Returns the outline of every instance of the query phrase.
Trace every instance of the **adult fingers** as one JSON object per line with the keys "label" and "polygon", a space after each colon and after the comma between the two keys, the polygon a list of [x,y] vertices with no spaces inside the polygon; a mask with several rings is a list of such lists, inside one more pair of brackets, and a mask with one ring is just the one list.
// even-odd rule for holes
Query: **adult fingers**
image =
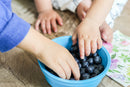
{"label": "adult fingers", "polygon": [[62,68],[64,71],[66,75],[66,79],[70,79],[71,73],[71,69],[67,62],[65,60],[64,63],[62,59],[60,63],[59,61],[59,64]]}
{"label": "adult fingers", "polygon": [[73,74],[75,79],[78,80],[79,80],[80,76],[80,73],[78,65],[74,59],[75,58],[71,58],[73,59],[67,60]]}
{"label": "adult fingers", "polygon": [[64,79],[66,79],[66,76],[64,71],[62,67],[60,67],[62,66],[58,64],[54,64],[54,66],[53,64],[51,69],[53,69],[58,75],[60,77]]}

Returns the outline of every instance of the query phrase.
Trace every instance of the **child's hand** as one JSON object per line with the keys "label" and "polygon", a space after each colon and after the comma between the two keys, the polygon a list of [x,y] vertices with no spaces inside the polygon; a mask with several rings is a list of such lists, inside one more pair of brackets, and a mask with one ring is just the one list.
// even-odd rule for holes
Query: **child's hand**
{"label": "child's hand", "polygon": [[72,37],[73,43],[74,45],[77,41],[77,37],[78,39],[80,53],[80,57],[83,58],[84,58],[85,54],[87,56],[91,53],[89,52],[95,53],[97,49],[100,49],[102,45],[102,42],[100,34],[99,27],[97,24],[90,20],[85,20],[84,18],[84,22],[83,20],[77,28]]}
{"label": "child's hand", "polygon": [[44,34],[46,33],[51,34],[51,26],[54,32],[57,32],[57,21],[59,25],[63,25],[62,19],[57,12],[56,12],[52,9],[49,10],[45,10],[47,11],[40,12],[37,20],[35,24],[35,29],[38,30],[40,25],[41,25],[41,28]]}

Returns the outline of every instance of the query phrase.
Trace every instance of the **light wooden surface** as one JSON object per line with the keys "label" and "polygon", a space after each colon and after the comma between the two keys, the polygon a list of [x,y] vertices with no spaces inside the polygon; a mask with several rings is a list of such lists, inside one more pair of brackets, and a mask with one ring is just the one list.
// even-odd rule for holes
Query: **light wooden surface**
{"label": "light wooden surface", "polygon": [[[50,87],[46,81],[38,65],[37,61],[35,57],[29,53],[22,50],[18,48],[15,48],[5,53],[0,53],[0,87]],[[12,3],[13,11],[17,14],[22,18],[28,22],[33,26],[34,26],[34,22],[36,21],[36,17],[37,15],[36,10],[34,5],[33,0],[13,0]],[[57,27],[59,28],[58,33],[54,33],[51,35],[44,35],[47,37],[51,39],[57,37],[67,35],[72,35],[73,32],[76,27],[79,23],[79,21],[77,17],[73,14],[67,11],[63,12],[58,11],[58,12],[61,16],[63,18],[64,24],[62,27]],[[129,1],[126,6],[122,14],[116,21],[115,25],[114,30],[118,29],[122,31],[123,31],[123,33],[130,36],[130,31],[129,33],[130,24],[129,26],[130,20],[130,13],[129,8],[130,10],[130,1]],[[110,77],[105,76],[101,83],[100,83],[99,87],[122,87],[121,85],[109,78]],[[125,30],[122,30],[123,29]]]}

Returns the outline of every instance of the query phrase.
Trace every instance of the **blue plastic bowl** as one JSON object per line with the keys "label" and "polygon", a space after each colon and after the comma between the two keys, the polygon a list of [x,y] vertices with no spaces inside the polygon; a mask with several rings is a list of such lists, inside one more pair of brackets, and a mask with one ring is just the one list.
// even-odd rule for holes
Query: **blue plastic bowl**
{"label": "blue plastic bowl", "polygon": [[[48,83],[53,87],[97,87],[103,78],[106,74],[109,69],[111,61],[110,56],[107,50],[103,47],[101,49],[96,52],[101,56],[102,60],[102,64],[103,64],[105,68],[103,72],[96,76],[92,78],[85,80],[78,80],[80,81],[73,80],[69,80],[63,79],[52,74],[48,71],[45,69],[44,64],[39,61],[38,62],[41,69],[44,74],[45,77]],[[60,37],[53,39],[53,41],[68,49],[70,49],[70,48],[72,44],[71,36],[62,36],[64,37]]]}

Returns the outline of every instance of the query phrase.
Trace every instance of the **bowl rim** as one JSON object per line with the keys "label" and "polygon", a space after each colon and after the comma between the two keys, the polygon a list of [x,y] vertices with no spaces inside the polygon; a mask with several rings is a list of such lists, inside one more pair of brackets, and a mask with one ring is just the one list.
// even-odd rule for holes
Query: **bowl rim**
{"label": "bowl rim", "polygon": [[[106,73],[109,69],[111,63],[111,59],[109,53],[103,45],[101,49],[103,49],[105,53],[105,54],[107,57],[107,62],[108,60],[106,67],[103,72],[96,76],[89,79],[83,80],[71,80],[63,79],[54,75],[45,69],[45,65],[38,60],[38,65],[39,63],[40,68],[42,71],[42,72],[47,74],[52,78],[57,80],[61,82],[62,82],[66,83],[64,82],[69,83],[78,83],[91,82],[93,80],[98,79],[98,77],[100,77],[104,75],[104,73]],[[52,40],[54,41],[58,39],[66,38],[70,38],[73,36],[61,36],[63,37],[59,37]],[[99,51],[100,51],[100,50],[99,49]]]}

